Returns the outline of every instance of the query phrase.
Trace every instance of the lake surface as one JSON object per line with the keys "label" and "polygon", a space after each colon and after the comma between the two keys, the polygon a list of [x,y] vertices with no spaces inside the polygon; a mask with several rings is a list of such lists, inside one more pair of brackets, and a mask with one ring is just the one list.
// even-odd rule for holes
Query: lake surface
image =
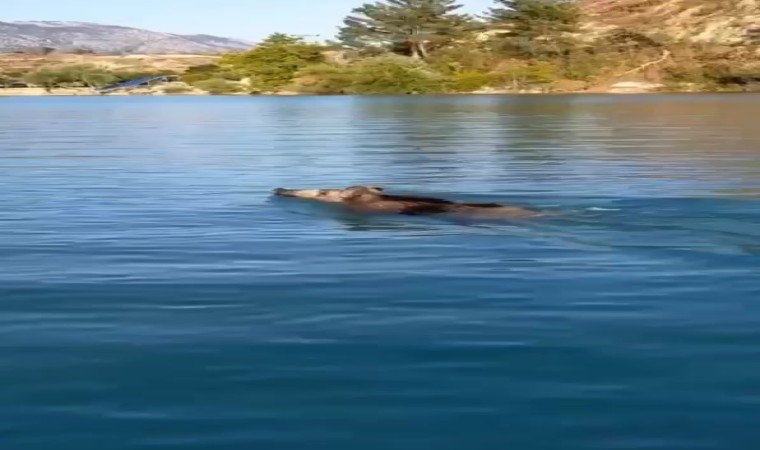
{"label": "lake surface", "polygon": [[[735,450],[756,448],[760,434],[760,95],[665,95],[661,96],[538,96],[235,98],[200,97],[0,98],[0,448],[11,450],[199,450],[304,449]],[[519,222],[450,221],[427,217],[360,217],[321,205],[270,197],[272,187],[339,187],[360,183],[382,185],[389,190],[465,200],[508,203],[556,212],[552,218]]]}

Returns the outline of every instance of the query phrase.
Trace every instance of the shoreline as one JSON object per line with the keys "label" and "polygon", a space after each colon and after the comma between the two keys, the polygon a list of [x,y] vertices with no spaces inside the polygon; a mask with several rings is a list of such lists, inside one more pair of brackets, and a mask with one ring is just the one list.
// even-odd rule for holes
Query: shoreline
{"label": "shoreline", "polygon": [[[745,94],[758,93],[758,91],[734,89],[718,90],[706,90],[696,89],[696,86],[685,86],[681,89],[643,83],[626,83],[626,86],[616,85],[577,90],[567,89],[549,90],[551,89],[515,90],[484,89],[470,92],[445,92],[421,94],[386,94],[396,96],[413,96],[417,95],[426,96],[504,95],[537,96],[554,95],[645,95],[668,94]],[[171,92],[160,87],[155,88],[127,90],[108,93],[102,93],[96,92],[89,88],[59,88],[48,91],[44,88],[33,87],[21,88],[0,88],[0,97],[76,97],[143,96],[204,96],[249,97],[263,96],[267,97],[342,96],[382,96],[378,94],[319,94],[286,90],[278,92],[266,93],[244,93],[213,94],[187,85],[185,92]]]}
{"label": "shoreline", "polygon": [[44,93],[46,94],[4,92],[0,89],[0,98],[61,97],[344,97],[357,96],[361,97],[406,96],[534,96],[585,95],[583,96],[603,95],[626,96],[659,95],[686,94],[696,95],[721,94],[760,94],[756,91],[740,91],[736,90],[726,91],[694,91],[672,90],[630,92],[598,91],[526,92],[471,92],[449,93],[445,92],[420,94],[323,94],[301,93],[247,94],[220,94],[198,93],[182,93],[124,94],[113,93],[109,94],[87,93]]}

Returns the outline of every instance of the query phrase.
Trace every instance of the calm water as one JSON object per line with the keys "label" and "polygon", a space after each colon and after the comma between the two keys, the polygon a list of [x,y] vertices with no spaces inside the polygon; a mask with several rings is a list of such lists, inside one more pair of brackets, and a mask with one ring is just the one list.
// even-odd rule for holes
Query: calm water
{"label": "calm water", "polygon": [[[648,96],[285,98],[0,98],[0,448],[9,450],[262,449],[610,450],[614,449],[725,450],[757,448],[760,430],[760,95]],[[358,183],[380,184],[396,191],[480,201],[497,201],[556,211],[558,216],[529,223],[449,222],[433,218],[357,217],[323,206],[269,197],[272,187],[338,187]]]}

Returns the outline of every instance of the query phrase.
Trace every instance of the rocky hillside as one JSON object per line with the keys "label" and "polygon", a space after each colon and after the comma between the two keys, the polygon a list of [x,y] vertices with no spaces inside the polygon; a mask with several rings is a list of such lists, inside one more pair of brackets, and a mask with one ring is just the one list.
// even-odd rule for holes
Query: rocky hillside
{"label": "rocky hillside", "polygon": [[728,45],[745,44],[760,38],[760,0],[581,0],[592,20],[591,27],[600,30],[615,28],[633,29],[651,34],[663,34],[670,38],[689,40],[689,41]]}
{"label": "rocky hillside", "polygon": [[104,54],[209,54],[249,48],[251,44],[243,41],[208,35],[181,35],[157,32],[127,27],[79,22],[32,21],[34,22],[0,22],[0,52],[18,51],[45,47],[52,48],[62,52],[68,52],[76,50],[86,50]]}

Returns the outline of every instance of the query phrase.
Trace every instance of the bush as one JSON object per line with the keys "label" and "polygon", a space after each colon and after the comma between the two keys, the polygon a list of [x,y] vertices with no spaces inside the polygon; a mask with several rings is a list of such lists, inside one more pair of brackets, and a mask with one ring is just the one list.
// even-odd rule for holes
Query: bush
{"label": "bush", "polygon": [[442,75],[431,70],[426,64],[408,57],[394,56],[386,56],[361,60],[351,65],[351,84],[349,88],[351,93],[360,94],[421,94],[441,92],[445,90],[446,80]]}
{"label": "bush", "polygon": [[673,65],[666,68],[663,71],[664,80],[668,83],[694,83],[701,84],[709,82],[709,79],[706,75],[703,67],[692,65],[682,65]]}
{"label": "bush", "polygon": [[508,84],[514,89],[526,89],[539,87],[544,88],[548,87],[560,79],[560,68],[555,64],[547,62],[537,62],[525,64],[515,64],[501,71],[498,75],[500,79],[503,83]]}
{"label": "bush", "polygon": [[674,87],[682,86],[686,84],[696,86],[699,90],[710,91],[730,90],[735,91],[757,90],[755,84],[760,82],[760,66],[737,67],[732,61],[722,61],[707,63],[701,63],[693,61],[682,61],[670,65],[664,69],[664,82]]}
{"label": "bush", "polygon": [[186,83],[191,84],[200,81],[212,79],[218,79],[239,80],[239,77],[235,77],[228,71],[223,70],[221,67],[215,64],[205,64],[188,68],[181,76],[181,80]]}
{"label": "bush", "polygon": [[453,92],[473,92],[485,87],[496,84],[499,80],[499,76],[493,73],[488,73],[473,71],[463,71],[454,74],[449,77],[448,84],[448,89]]}
{"label": "bush", "polygon": [[330,64],[319,64],[306,67],[297,73],[295,79],[295,89],[301,92],[313,94],[342,94],[350,92],[353,81],[353,72],[350,67]]}
{"label": "bush", "polygon": [[217,78],[213,79],[198,81],[192,85],[207,92],[212,95],[221,95],[238,93],[242,91],[242,86],[238,83],[222,79]]}
{"label": "bush", "polygon": [[296,79],[296,89],[302,92],[321,94],[420,94],[442,92],[446,90],[446,78],[433,70],[426,64],[412,58],[392,55],[359,60],[347,65],[341,65],[319,64],[306,67],[298,72]]}
{"label": "bush", "polygon": [[[587,81],[591,81],[606,72],[619,65],[619,57],[617,54],[605,53],[596,53],[583,48],[570,52],[559,62],[561,65],[558,75],[562,78],[570,80]],[[630,62],[630,59],[625,60]]]}
{"label": "bush", "polygon": [[187,93],[192,91],[192,88],[186,85],[182,84],[174,84],[163,87],[163,92],[167,94],[182,94]]}
{"label": "bush", "polygon": [[49,89],[62,86],[71,87],[83,86],[92,87],[101,87],[117,81],[119,79],[107,70],[90,64],[77,64],[73,65],[68,65],[44,67],[28,74],[24,78],[28,83]]}
{"label": "bush", "polygon": [[12,83],[14,83],[20,77],[14,77],[8,74],[1,72],[0,73],[0,87],[5,88],[10,87]]}
{"label": "bush", "polygon": [[445,74],[452,74],[456,72],[463,71],[489,72],[496,68],[498,61],[491,52],[479,45],[469,44],[462,44],[464,45],[453,47],[448,47],[433,53],[427,61],[435,70]]}
{"label": "bush", "polygon": [[222,69],[234,74],[240,78],[248,78],[252,87],[257,90],[265,92],[275,91],[291,83],[298,72],[307,66],[324,62],[323,47],[305,43],[301,39],[282,34],[274,34],[269,37],[257,47],[246,52],[226,55],[219,61]]}

